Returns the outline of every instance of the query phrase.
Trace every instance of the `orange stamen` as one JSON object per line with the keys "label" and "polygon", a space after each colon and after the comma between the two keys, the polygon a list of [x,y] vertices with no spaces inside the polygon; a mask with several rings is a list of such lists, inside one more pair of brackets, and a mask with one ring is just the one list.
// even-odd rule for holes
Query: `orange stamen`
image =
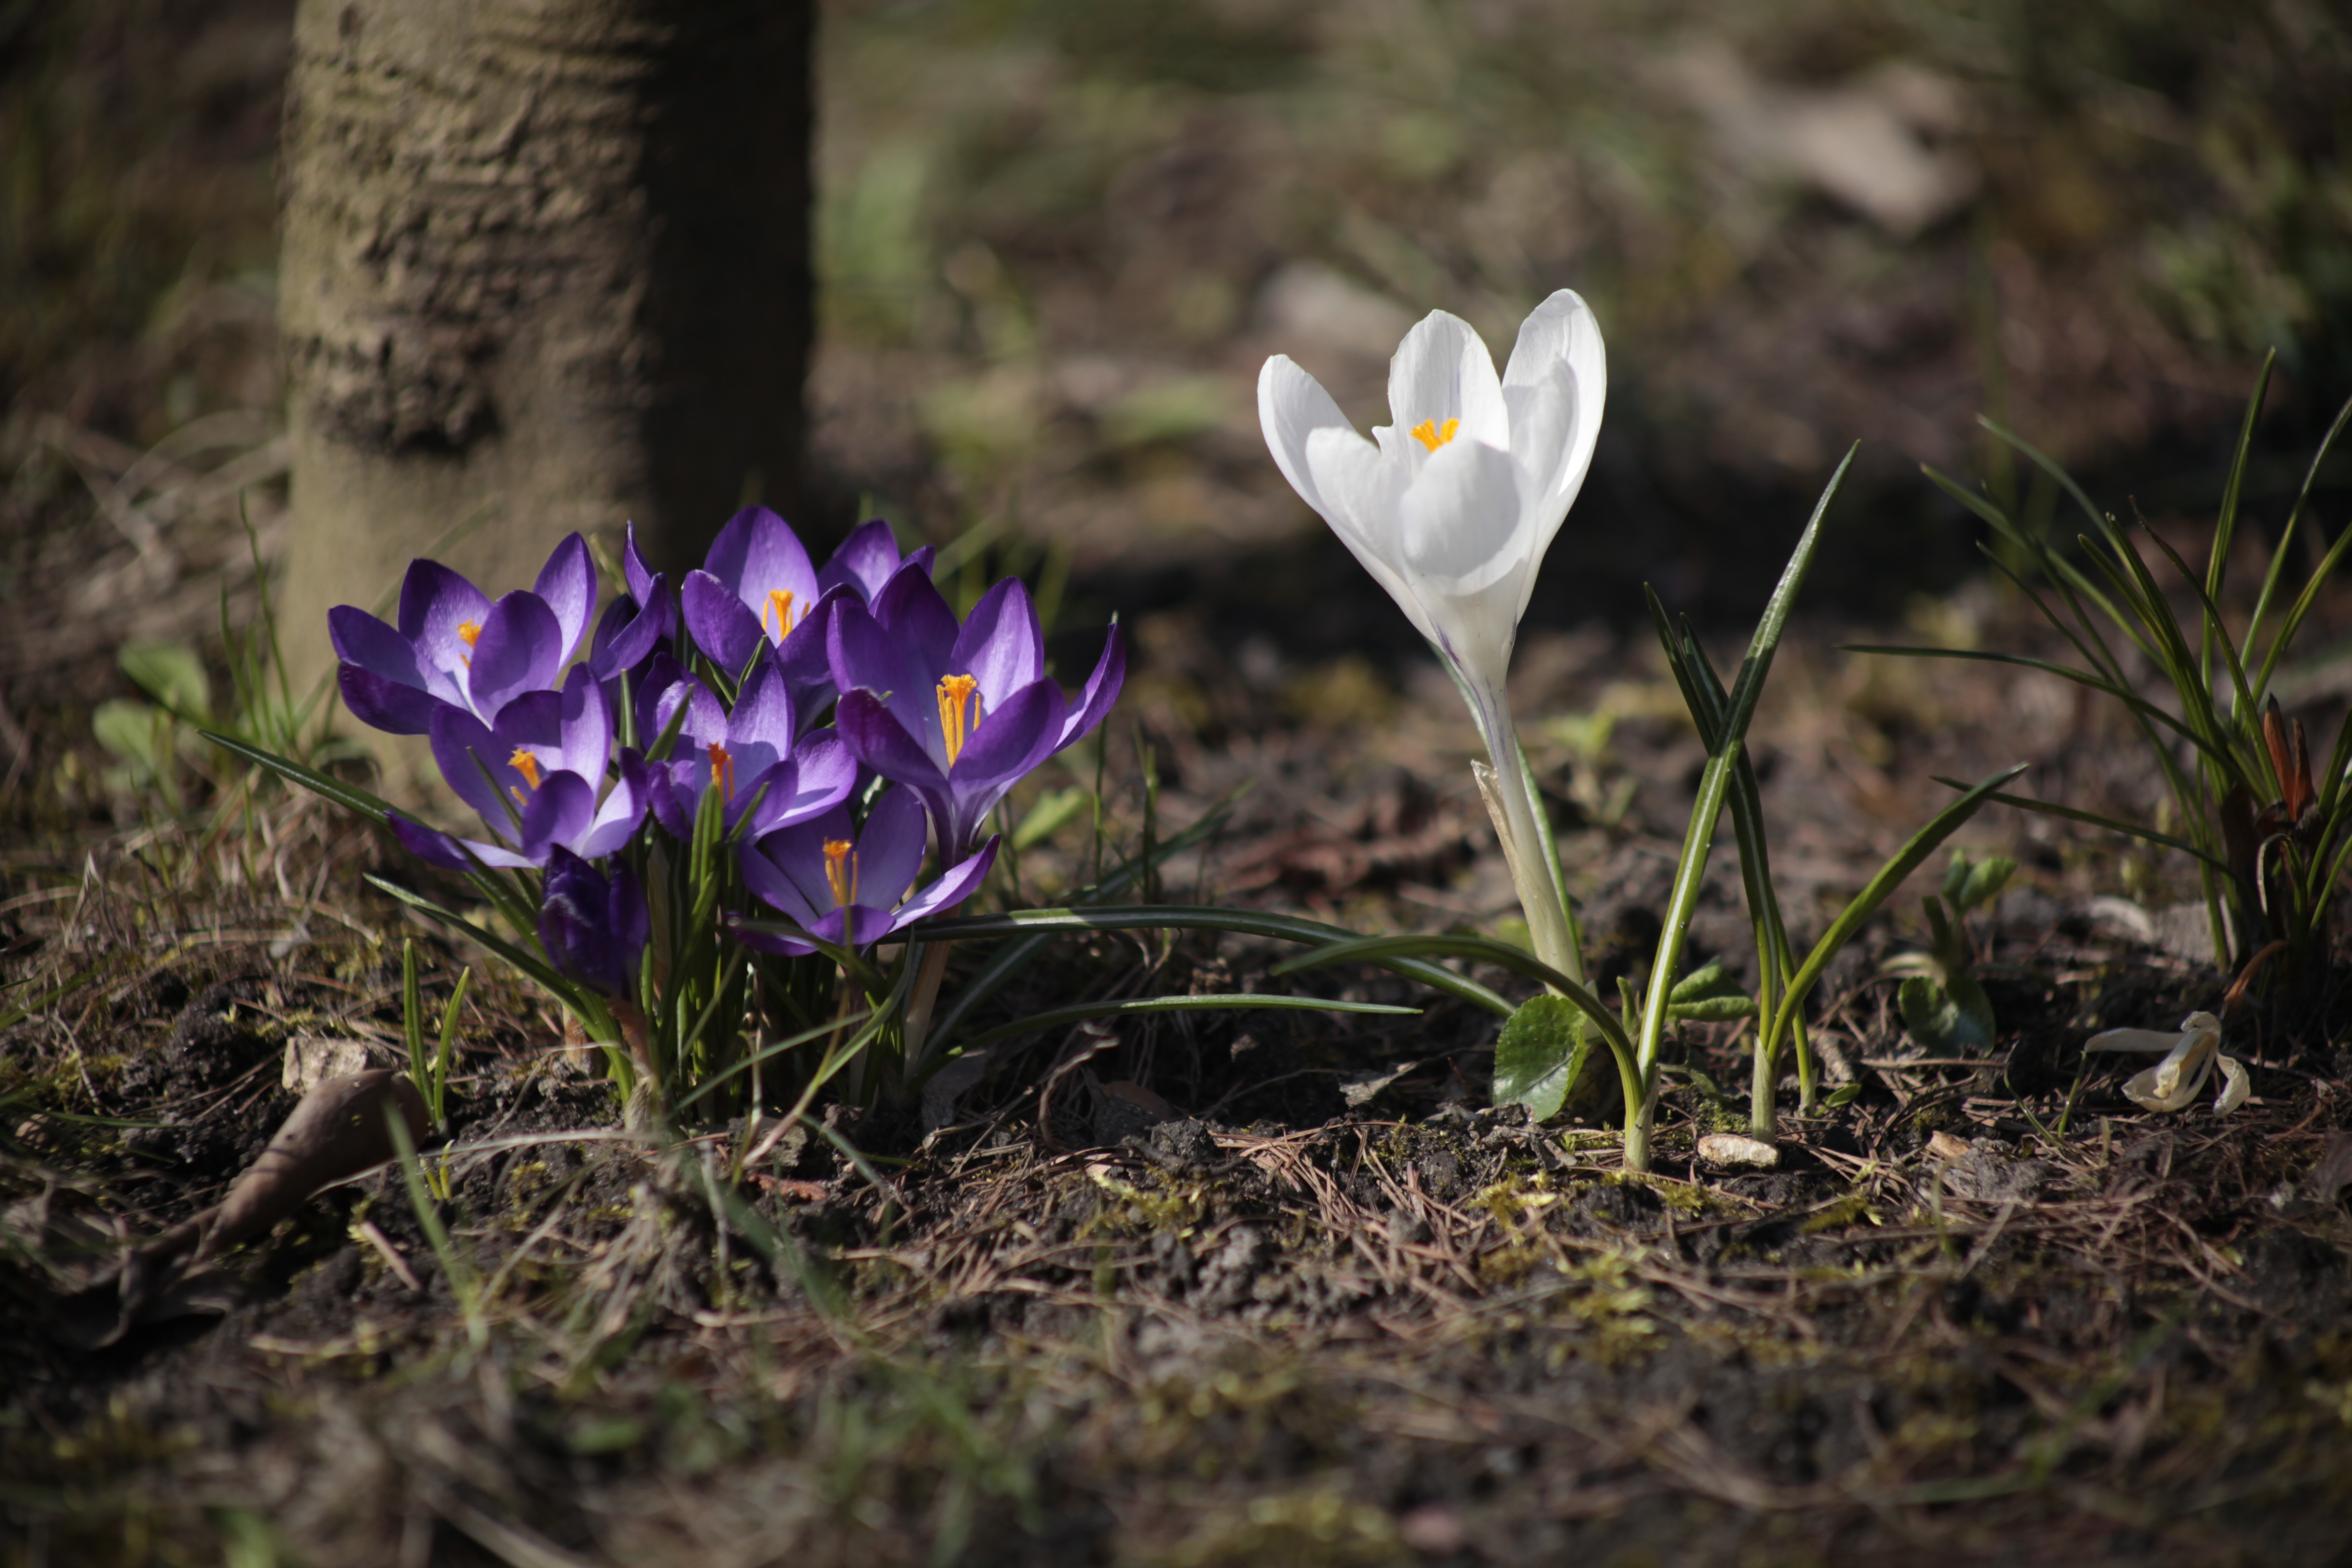
{"label": "orange stamen", "polygon": [[458,637],[470,648],[477,644],[481,632],[480,624],[470,621],[461,621],[457,628]]}
{"label": "orange stamen", "polygon": [[837,907],[846,907],[856,902],[858,873],[857,858],[850,841],[840,839],[826,840],[823,847],[826,860],[825,875]]}
{"label": "orange stamen", "polygon": [[969,674],[945,676],[938,682],[937,696],[944,743],[950,766],[953,766],[978,721],[976,700],[971,711],[967,710],[967,700],[973,700],[978,685],[976,678]]}
{"label": "orange stamen", "polygon": [[1460,425],[1460,418],[1448,418],[1440,428],[1433,421],[1424,421],[1411,428],[1410,435],[1433,453],[1454,438]]}
{"label": "orange stamen", "polygon": [[766,607],[762,612],[761,625],[765,629],[768,616],[772,614],[776,624],[775,635],[780,641],[787,635],[791,627],[791,612],[795,597],[790,590],[772,590],[768,593]]}
{"label": "orange stamen", "polygon": [[706,748],[713,782],[717,784],[722,799],[731,801],[734,792],[733,758],[721,743],[710,742]]}
{"label": "orange stamen", "polygon": [[[536,791],[542,782],[542,770],[539,760],[528,748],[517,747],[509,757],[508,764],[522,776],[529,790]],[[522,787],[513,787],[510,791],[520,803],[527,801],[526,790]]]}

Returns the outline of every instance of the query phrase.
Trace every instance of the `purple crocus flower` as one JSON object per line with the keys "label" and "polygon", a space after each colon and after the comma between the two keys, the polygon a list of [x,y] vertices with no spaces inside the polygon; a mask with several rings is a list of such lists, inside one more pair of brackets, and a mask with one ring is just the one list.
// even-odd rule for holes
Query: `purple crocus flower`
{"label": "purple crocus flower", "polygon": [[495,725],[486,725],[468,712],[445,704],[434,716],[430,731],[435,757],[449,787],[481,815],[495,841],[460,840],[404,818],[394,817],[392,826],[405,847],[424,858],[454,869],[470,869],[477,862],[500,868],[542,866],[558,847],[587,859],[602,858],[624,846],[645,818],[651,786],[645,763],[634,750],[621,753],[619,780],[599,801],[614,735],[610,707],[601,686],[584,667],[577,667],[560,691],[530,691],[505,705]]}
{"label": "purple crocus flower", "polygon": [[615,596],[599,620],[591,639],[587,666],[610,689],[621,676],[640,674],[673,630],[675,611],[665,574],[651,574],[638,551],[632,522],[627,531],[622,561],[627,591]]}
{"label": "purple crocus flower", "polygon": [[844,587],[855,593],[859,602],[869,605],[901,570],[914,569],[928,577],[934,554],[929,545],[921,546],[902,557],[887,522],[875,518],[856,528],[816,575],[821,595]]}
{"label": "purple crocus flower", "polygon": [[373,727],[400,734],[428,733],[436,712],[446,705],[492,722],[506,705],[527,691],[550,689],[587,632],[598,586],[584,541],[575,532],[558,544],[530,591],[514,591],[493,602],[463,575],[429,559],[412,562],[401,593],[396,627],[352,605],[330,610],[330,633],[339,658],[339,687],[352,715]]}
{"label": "purple crocus flower", "polygon": [[823,593],[805,550],[790,526],[774,511],[756,505],[738,512],[714,541],[702,569],[688,573],[680,585],[684,619],[696,645],[732,678],[745,669],[755,655],[771,647],[789,670],[822,668],[824,637],[824,618],[816,614]]}
{"label": "purple crocus flower", "polygon": [[679,839],[689,837],[704,791],[716,787],[725,805],[725,824],[731,832],[751,814],[745,832],[753,837],[814,816],[845,800],[856,783],[856,763],[835,733],[822,731],[795,742],[793,705],[781,665],[773,657],[763,657],[740,690],[731,715],[702,682],[682,674],[653,700],[650,734],[661,734],[682,705],[685,710],[672,760],[654,765],[650,807],[662,826]]}
{"label": "purple crocus flower", "polygon": [[929,812],[943,858],[961,852],[976,841],[991,810],[1023,775],[1097,726],[1117,698],[1124,675],[1123,646],[1114,621],[1097,667],[1074,701],[1045,672],[1044,639],[1035,611],[1019,580],[1008,579],[988,591],[961,626],[928,577],[903,572],[891,579],[869,608],[844,601],[834,614],[828,646],[835,677],[842,690],[835,724],[851,754],[876,773],[913,788]]}
{"label": "purple crocus flower", "polygon": [[928,574],[932,552],[925,546],[902,559],[886,521],[873,520],[855,530],[821,572],[812,568],[806,551],[785,521],[765,507],[752,507],[736,514],[713,542],[702,570],[688,574],[680,587],[684,620],[697,646],[731,677],[744,670],[764,643],[782,670],[801,712],[813,717],[835,695],[826,650],[831,605],[847,597],[867,604],[899,572],[910,569]]}
{"label": "purple crocus flower", "polygon": [[[746,883],[757,896],[820,940],[852,949],[871,945],[929,914],[951,907],[975,891],[992,867],[998,845],[995,838],[918,892],[908,895],[922,866],[927,837],[924,806],[909,789],[891,788],[877,797],[861,831],[854,827],[845,804],[822,816],[768,836],[742,850],[741,863]],[[811,944],[788,936],[738,928],[739,938],[761,951],[796,956],[816,951]]]}
{"label": "purple crocus flower", "polygon": [[583,981],[608,996],[630,997],[635,992],[637,974],[650,938],[650,913],[641,888],[625,863],[617,863],[609,877],[564,847],[551,852],[543,888],[539,932],[541,946],[551,963],[562,973]]}

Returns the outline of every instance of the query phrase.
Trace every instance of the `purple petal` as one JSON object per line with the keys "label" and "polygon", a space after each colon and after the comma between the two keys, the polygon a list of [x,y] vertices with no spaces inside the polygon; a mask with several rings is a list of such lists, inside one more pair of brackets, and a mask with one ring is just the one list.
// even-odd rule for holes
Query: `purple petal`
{"label": "purple petal", "polygon": [[617,867],[609,878],[561,847],[551,852],[538,931],[543,950],[560,971],[586,982],[608,994],[626,994],[632,988],[649,934],[649,915],[642,893],[627,866]]}
{"label": "purple petal", "polygon": [[347,710],[362,722],[378,730],[395,734],[410,735],[428,733],[434,712],[449,705],[419,688],[390,679],[347,660],[338,665],[338,686]]}
{"label": "purple petal", "polygon": [[622,777],[595,813],[593,818],[572,846],[581,856],[597,859],[617,852],[633,837],[642,825],[649,808],[649,773],[644,763],[633,752],[623,754]]}
{"label": "purple petal", "polygon": [[814,935],[842,947],[856,948],[869,945],[887,932],[890,923],[890,911],[859,903],[835,907],[809,928]]}
{"label": "purple petal", "polygon": [[[835,679],[845,694],[862,690],[877,698],[932,760],[934,769],[944,771],[946,757],[940,724],[936,687],[940,670],[921,663],[909,647],[863,607],[845,598],[833,607],[830,643],[831,663]],[[861,753],[861,758],[888,777],[900,777]]]}
{"label": "purple petal", "polygon": [[1051,753],[1060,729],[1065,702],[1057,686],[1047,679],[1023,689],[976,729],[950,774],[950,805],[940,844],[942,858],[968,847],[984,828],[989,813],[1013,784]]}
{"label": "purple petal", "polygon": [[454,837],[394,814],[389,819],[389,825],[394,836],[409,852],[433,864],[458,871],[472,870],[474,867]]}
{"label": "purple petal", "polygon": [[653,583],[654,598],[641,603],[629,595],[617,596],[606,608],[591,640],[590,666],[602,677],[609,678],[638,668],[649,659],[668,630],[671,612],[664,579],[656,577]]}
{"label": "purple petal", "polygon": [[[824,814],[845,801],[858,780],[856,761],[835,737],[823,733],[810,737],[790,761],[776,765],[759,783],[758,803],[748,831],[756,837]],[[754,792],[746,789],[742,796],[748,805]]]}
{"label": "purple petal", "polygon": [[787,871],[777,864],[769,853],[772,838],[744,847],[740,859],[746,886],[764,902],[805,928],[820,919],[818,909]]}
{"label": "purple petal", "polygon": [[650,763],[647,797],[648,810],[664,829],[681,841],[690,839],[703,784],[689,763]]}
{"label": "purple petal", "polygon": [[843,743],[856,759],[886,778],[920,789],[945,790],[948,781],[945,770],[872,691],[853,689],[843,695],[836,711],[836,729]]}
{"label": "purple petal", "polygon": [[429,730],[432,750],[444,778],[455,794],[478,813],[499,837],[511,837],[516,791],[529,792],[521,774],[508,763],[513,744],[502,745],[490,730],[468,712],[446,706],[436,714]]}
{"label": "purple petal", "polygon": [[676,658],[667,651],[656,651],[634,684],[638,739],[648,749],[658,738],[668,716],[685,698],[671,701],[669,694],[692,679]]}
{"label": "purple petal", "polygon": [[393,681],[423,689],[427,683],[411,642],[379,618],[350,605],[332,607],[328,616],[331,642],[338,658]]}
{"label": "purple petal", "polygon": [[686,626],[696,646],[734,679],[765,644],[765,635],[755,615],[729,585],[709,573],[698,570],[688,574],[681,586],[681,601]]}
{"label": "purple petal", "polygon": [[870,604],[899,566],[902,560],[894,535],[886,521],[875,519],[859,525],[838,548],[816,579],[821,591],[846,584],[856,592],[862,602]]}
{"label": "purple petal", "polygon": [[562,629],[552,611],[535,594],[519,591],[503,595],[490,609],[473,647],[467,679],[467,693],[476,714],[494,718],[509,701],[529,690],[551,689],[562,662]]}
{"label": "purple petal", "polygon": [[583,537],[575,531],[558,543],[536,581],[534,592],[554,615],[559,627],[559,666],[577,654],[583,635],[587,631],[597,594],[597,575]]}
{"label": "purple petal", "polygon": [[951,784],[957,788],[1019,778],[1050,755],[1059,737],[1066,703],[1057,684],[1042,679],[1012,693],[1005,702],[983,715],[949,773]]}
{"label": "purple petal", "polygon": [[679,730],[677,743],[680,748],[691,747],[698,752],[714,743],[724,744],[729,729],[725,709],[714,693],[692,676],[683,676],[666,689],[655,703],[652,739],[666,730],[681,704],[685,706],[687,715]]}
{"label": "purple petal", "polygon": [[1107,715],[1115,703],[1124,684],[1125,662],[1123,638],[1115,618],[1108,632],[1103,651],[1076,702],[1067,710],[1055,751],[1059,751],[1092,731]]}
{"label": "purple petal", "polygon": [[763,658],[739,693],[733,713],[728,721],[725,744],[735,759],[738,779],[747,781],[753,775],[764,772],[791,754],[794,736],[793,706],[784,677],[776,658]]}
{"label": "purple petal", "polygon": [[705,560],[708,572],[734,591],[756,616],[773,591],[791,593],[795,607],[813,605],[820,590],[803,546],[785,521],[766,507],[756,506],[741,510],[720,531]]}
{"label": "purple petal", "polygon": [[485,621],[490,607],[489,598],[461,574],[436,562],[421,558],[412,562],[404,580],[397,616],[397,626],[426,663],[444,668],[461,667],[467,647],[457,628],[467,621],[478,626]]}
{"label": "purple petal", "polygon": [[478,840],[460,839],[394,816],[391,820],[395,836],[413,852],[432,862],[452,869],[466,871],[487,866],[493,868],[519,868],[533,867],[537,862],[499,845]]}
{"label": "purple petal", "polygon": [[536,860],[544,858],[551,846],[571,846],[586,830],[595,813],[595,786],[573,773],[561,772],[545,775],[538,788],[530,792],[522,814],[520,852]]}
{"label": "purple petal", "polygon": [[573,666],[560,694],[559,747],[552,764],[594,782],[604,779],[614,737],[613,715],[602,687],[585,665]]}
{"label": "purple petal", "polygon": [[950,662],[961,628],[951,609],[927,574],[902,570],[892,577],[872,605],[873,618],[907,649],[910,665],[926,672],[925,684],[950,669]]}
{"label": "purple petal", "polygon": [[1044,642],[1037,617],[1023,584],[1016,578],[1006,578],[991,588],[974,606],[960,632],[942,670],[970,673],[978,679],[982,701],[992,710],[1020,689],[1044,678]]}
{"label": "purple petal", "polygon": [[885,908],[895,906],[909,890],[921,868],[928,836],[927,814],[913,790],[901,786],[886,790],[875,802],[856,844],[857,899]]}
{"label": "purple petal", "polygon": [[837,689],[831,669],[829,650],[831,623],[836,605],[855,599],[855,589],[840,588],[827,591],[806,615],[796,620],[792,629],[770,657],[782,671],[797,719],[803,722],[813,721],[835,697]]}
{"label": "purple petal", "polygon": [[983,847],[899,907],[888,931],[896,931],[928,915],[950,908],[977,890],[992,868],[1001,841],[1001,836],[992,836]]}
{"label": "purple petal", "polygon": [[643,605],[653,605],[662,602],[659,588],[662,578],[651,573],[638,549],[634,524],[632,521],[626,526],[623,561],[624,574],[629,595]]}

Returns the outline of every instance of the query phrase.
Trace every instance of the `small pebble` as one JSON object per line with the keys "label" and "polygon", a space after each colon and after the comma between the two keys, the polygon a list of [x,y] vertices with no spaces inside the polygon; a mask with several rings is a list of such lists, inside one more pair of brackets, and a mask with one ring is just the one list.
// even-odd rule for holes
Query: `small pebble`
{"label": "small pebble", "polygon": [[1696,1143],[1697,1154],[1703,1163],[1716,1170],[1769,1170],[1777,1168],[1780,1163],[1780,1152],[1774,1145],[1741,1134],[1716,1133],[1701,1137]]}

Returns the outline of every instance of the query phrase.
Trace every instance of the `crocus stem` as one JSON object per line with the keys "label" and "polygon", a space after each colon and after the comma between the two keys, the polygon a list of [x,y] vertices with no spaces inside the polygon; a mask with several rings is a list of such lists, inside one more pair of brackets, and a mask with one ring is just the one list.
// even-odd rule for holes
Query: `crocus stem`
{"label": "crocus stem", "polygon": [[1751,1135],[1759,1141],[1771,1142],[1777,1140],[1777,1116],[1778,1041],[1768,1047],[1759,1031],[1753,1051],[1753,1073],[1751,1089]]}
{"label": "crocus stem", "polygon": [[922,948],[920,964],[906,1016],[902,1061],[908,1075],[918,1068],[952,942],[927,943]]}
{"label": "crocus stem", "polygon": [[1538,958],[1581,984],[1586,978],[1581,954],[1565,903],[1558,872],[1544,847],[1549,837],[1538,826],[1536,804],[1528,788],[1528,772],[1507,706],[1497,692],[1474,700],[1474,711],[1492,760],[1492,767],[1473,769],[1502,843]]}
{"label": "crocus stem", "polygon": [[1651,1168],[1653,1138],[1660,1082],[1654,1076],[1643,1096],[1639,1111],[1627,1116],[1623,1133],[1622,1167],[1628,1172],[1647,1173]]}

